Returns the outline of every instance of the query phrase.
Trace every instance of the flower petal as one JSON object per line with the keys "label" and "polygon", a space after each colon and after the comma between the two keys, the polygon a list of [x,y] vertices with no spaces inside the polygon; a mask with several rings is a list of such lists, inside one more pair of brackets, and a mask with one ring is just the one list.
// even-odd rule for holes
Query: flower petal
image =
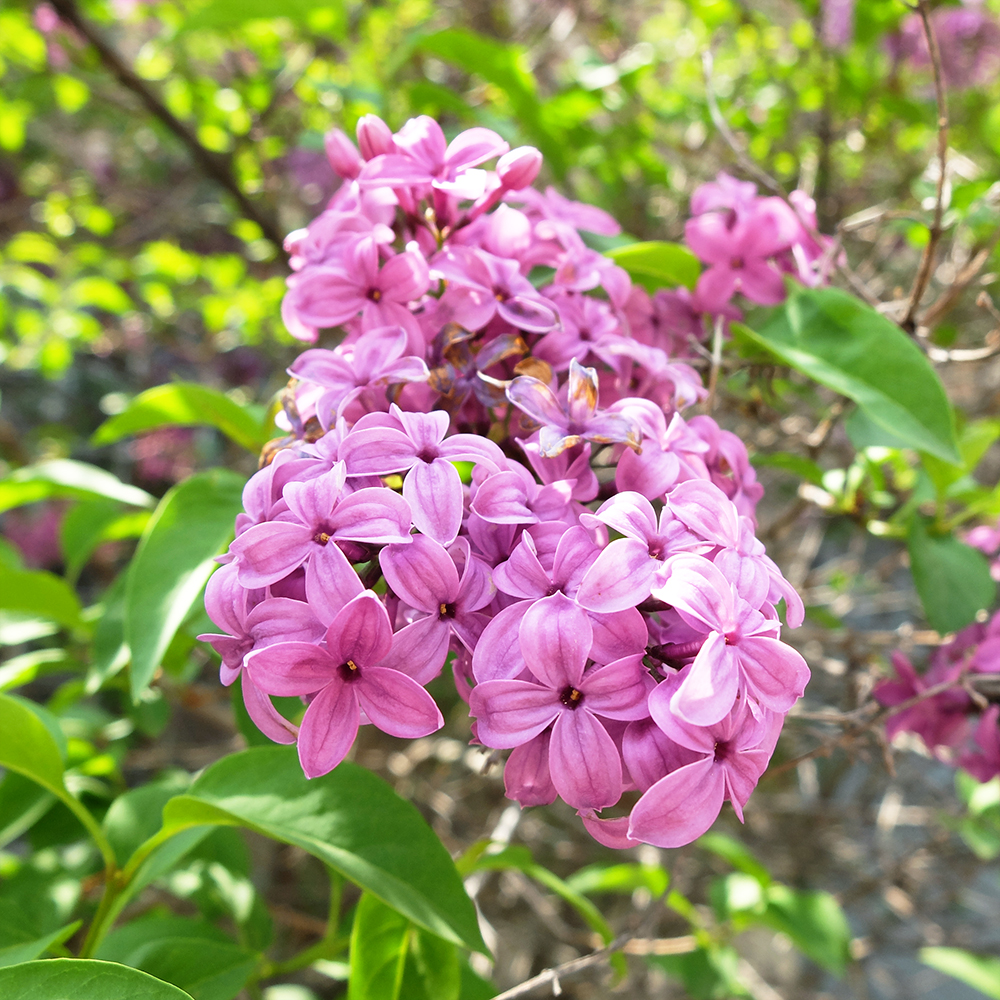
{"label": "flower petal", "polygon": [[365,668],[354,686],[361,706],[369,720],[378,728],[391,735],[403,738],[416,738],[428,735],[443,726],[444,720],[433,698],[411,677],[399,671],[381,667]]}
{"label": "flower petal", "polygon": [[374,666],[389,654],[393,640],[390,620],[384,606],[373,592],[365,590],[341,610],[329,626],[326,636],[328,657],[337,667],[350,661],[358,668]]}
{"label": "flower petal", "polygon": [[440,606],[450,604],[456,600],[459,592],[459,574],[452,558],[441,544],[427,535],[415,535],[410,544],[389,546],[381,551],[379,559],[385,580],[393,592],[412,607],[436,616],[440,614]]}
{"label": "flower petal", "polygon": [[335,683],[327,686],[315,697],[305,712],[300,729],[298,743],[299,759],[306,777],[313,778],[328,773],[340,763],[349,751],[357,735],[360,719],[358,701],[352,685],[344,683]]}
{"label": "flower petal", "polygon": [[722,768],[716,766],[712,756],[681,767],[667,775],[646,791],[633,808],[628,835],[650,845],[666,848],[680,847],[692,842],[710,829],[721,809],[725,794],[725,783]]}
{"label": "flower petal", "polygon": [[495,748],[512,748],[527,742],[543,731],[562,711],[562,706],[554,692],[535,683],[519,680],[491,680],[477,684],[470,694],[470,714],[477,719],[476,730],[479,739],[484,745]]}
{"label": "flower petal", "polygon": [[567,687],[576,687],[581,680],[592,642],[592,627],[585,611],[576,603],[560,593],[536,601],[526,612],[518,629],[521,651],[529,668],[541,683],[561,693]]}
{"label": "flower petal", "polygon": [[659,562],[650,556],[647,543],[631,538],[622,538],[609,543],[583,577],[576,599],[584,607],[595,612],[608,613],[620,611],[636,606],[649,597]]}
{"label": "flower petal", "polygon": [[266,693],[285,697],[312,694],[335,680],[338,662],[319,646],[305,642],[294,641],[277,643],[260,648],[249,654],[245,662],[245,671],[249,671],[253,683]]}
{"label": "flower petal", "polygon": [[711,632],[698,653],[688,673],[670,700],[670,711],[683,721],[695,726],[708,726],[719,722],[730,712],[736,699],[739,686],[739,663],[735,647],[727,645],[725,637],[717,632]]}
{"label": "flower petal", "polygon": [[444,545],[449,545],[455,540],[461,527],[464,504],[464,496],[460,476],[454,465],[446,459],[436,459],[431,462],[418,461],[407,474],[403,484],[403,495],[412,510],[412,520],[417,529]]}
{"label": "flower petal", "polygon": [[600,809],[615,804],[622,795],[622,773],[620,756],[612,738],[598,720],[584,708],[573,711],[565,710],[557,718],[552,733],[549,765],[553,783],[562,798],[577,809]]}

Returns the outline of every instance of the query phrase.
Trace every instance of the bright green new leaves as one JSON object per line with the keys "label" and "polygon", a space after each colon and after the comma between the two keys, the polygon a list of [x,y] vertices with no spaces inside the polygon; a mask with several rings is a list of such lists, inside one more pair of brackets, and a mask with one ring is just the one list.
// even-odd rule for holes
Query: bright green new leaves
{"label": "bright green new leaves", "polygon": [[651,293],[661,288],[671,288],[681,286],[693,289],[701,271],[701,265],[693,253],[682,245],[663,241],[633,243],[607,251],[606,255]]}
{"label": "bright green new leaves", "polygon": [[155,498],[142,489],[123,483],[113,474],[93,465],[68,459],[54,459],[18,469],[0,481],[0,513],[11,508],[55,497],[92,498],[103,498],[142,508],[152,508],[156,503]]}
{"label": "bright green new leaves", "polygon": [[917,514],[910,525],[907,541],[912,575],[929,624],[941,633],[953,632],[971,623],[979,611],[992,606],[996,598],[997,584],[991,577],[988,562],[981,553],[960,541],[950,533],[936,534],[930,519]]}
{"label": "bright green new leaves", "polygon": [[257,963],[257,956],[236,944],[224,933],[205,921],[173,917],[151,917],[134,921],[112,932],[98,949],[97,957],[139,969],[182,988],[195,1000],[232,1000],[242,989]]}
{"label": "bright green new leaves", "polygon": [[[469,854],[474,858],[463,865],[464,874],[482,870],[499,870],[516,869],[545,886],[573,907],[592,930],[600,935],[606,945],[613,940],[614,934],[598,909],[578,890],[549,870],[535,861],[529,849],[520,845],[509,846],[495,853],[484,853],[489,846],[488,842],[483,842],[471,848]],[[477,847],[480,853],[475,854]]]}
{"label": "bright green new leaves", "polygon": [[921,949],[919,955],[921,961],[939,971],[956,978],[994,1000],[1000,1000],[1000,959],[993,957],[977,956],[962,949],[946,947],[927,947]]}
{"label": "bright green new leaves", "polygon": [[115,963],[91,960],[67,959],[54,959],[42,961],[33,961],[0,970],[0,995],[6,1000],[134,1000],[193,1000],[189,994],[150,975]]}
{"label": "bright green new leaves", "polygon": [[[50,948],[62,943],[72,936],[81,925],[81,921],[76,921],[40,938],[33,938],[26,932],[19,934],[17,943],[8,943],[0,948],[0,969],[31,961],[40,957]],[[23,916],[19,927],[23,928]],[[9,936],[5,934],[5,940],[10,940]],[[10,927],[5,927],[3,931],[8,931]]]}
{"label": "bright green new leaves", "polygon": [[637,889],[646,889],[653,898],[659,898],[666,892],[669,882],[669,873],[661,867],[653,865],[633,864],[624,863],[610,866],[594,865],[580,870],[566,880],[566,884],[576,892],[587,895],[609,893],[631,894]]}
{"label": "bright green new leaves", "polygon": [[953,463],[959,462],[953,414],[941,382],[920,349],[900,328],[851,295],[835,288],[809,289],[790,285],[790,293],[784,305],[770,312],[757,330],[738,324],[738,332],[785,363],[835,391],[854,400],[876,424],[891,431],[909,446]]}
{"label": "bright green new leaves", "polygon": [[16,699],[0,694],[0,766],[24,775],[51,792],[62,798],[67,795],[63,783],[63,758],[58,745],[38,715]]}
{"label": "bright green new leaves", "polygon": [[137,698],[148,685],[171,640],[198,597],[214,567],[213,557],[222,551],[232,535],[235,516],[241,509],[242,477],[223,469],[216,469],[195,475],[171,489],[164,497],[146,528],[130,568],[125,594],[125,637],[132,656],[131,682],[133,698]]}
{"label": "bright green new leaves", "polygon": [[208,768],[192,785],[188,794],[171,799],[164,810],[164,829],[156,839],[202,824],[241,825],[278,840],[300,846],[420,926],[453,943],[485,952],[472,902],[447,851],[412,805],[398,797],[380,778],[347,761],[330,773],[315,779],[305,779],[293,747],[258,747],[225,758]]}
{"label": "bright green new leaves", "polygon": [[350,947],[350,972],[347,1000],[459,1000],[461,980],[460,963],[455,945],[416,927],[409,920],[368,893],[361,897],[355,912]]}
{"label": "bright green new leaves", "polygon": [[80,627],[82,609],[76,593],[63,579],[46,571],[18,570],[5,567],[0,575],[0,609],[14,611],[57,623],[71,629]]}
{"label": "bright green new leaves", "polygon": [[356,909],[351,938],[350,953],[350,978],[348,984],[348,1000],[399,1000],[412,925],[409,920],[374,896],[366,893],[361,898]]}
{"label": "bright green new leaves", "polygon": [[214,427],[238,444],[255,454],[259,452],[269,436],[260,418],[219,391],[194,383],[177,382],[154,387],[135,397],[124,411],[110,418],[99,427],[91,439],[94,445],[106,445],[132,435],[164,426],[189,426],[206,425]]}
{"label": "bright green new leaves", "polygon": [[850,928],[842,909],[831,894],[820,891],[795,890],[782,884],[774,883],[765,890],[766,906],[762,921],[789,936],[799,950],[829,971],[842,976],[850,959]]}
{"label": "bright green new leaves", "polygon": [[59,743],[39,714],[26,706],[21,700],[7,695],[0,695],[0,766],[27,777],[58,798],[74,813],[95,840],[107,864],[113,864],[113,853],[99,826],[86,808],[69,793],[63,781],[64,760]]}

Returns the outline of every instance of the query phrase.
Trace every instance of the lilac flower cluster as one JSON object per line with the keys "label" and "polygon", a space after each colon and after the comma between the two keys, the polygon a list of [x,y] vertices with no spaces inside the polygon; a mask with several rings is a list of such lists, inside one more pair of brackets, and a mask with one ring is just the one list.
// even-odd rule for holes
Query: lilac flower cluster
{"label": "lilac flower cluster", "polygon": [[[449,662],[479,745],[511,751],[504,772],[507,795],[525,805],[567,801],[599,841],[618,847],[644,842],[666,847],[686,844],[709,828],[727,798],[739,815],[772,753],[785,715],[804,689],[809,672],[801,656],[780,640],[779,601],[792,627],[802,622],[803,605],[755,536],[754,510],[762,493],[741,440],[705,415],[684,418],[682,411],[705,396],[700,375],[687,363],[705,326],[692,304],[649,295],[610,260],[588,247],[580,230],[613,235],[619,228],[604,212],[531,187],[541,164],[536,149],[514,149],[489,129],[472,128],[447,143],[437,122],[418,117],[394,134],[372,115],[358,123],[358,148],[339,130],[327,136],[327,155],[344,182],[320,217],[288,240],[293,269],[283,313],[290,330],[305,341],[338,324],[346,334],[335,350],[308,348],[293,364],[281,422],[288,435],[267,448],[264,467],[248,482],[234,541],[206,590],[207,610],[224,634],[205,636],[221,656],[223,683],[240,681],[249,714],[276,742],[295,743],[306,775],[324,775],[344,758],[364,722],[400,738],[425,736],[444,723],[426,687]],[[702,193],[702,228],[783,215],[725,177]],[[797,268],[797,250],[773,239],[745,252],[751,279],[714,277],[710,288],[777,293],[783,257]],[[299,696],[307,707],[297,727],[275,711],[271,696]]]}
{"label": "lilac flower cluster", "polygon": [[[947,85],[956,89],[965,89],[992,84],[1000,70],[1000,22],[981,0],[962,0],[961,6],[944,6],[934,9],[930,15],[930,25],[939,49],[942,74]],[[929,68],[932,62],[922,19],[916,12],[904,18],[898,31],[887,38],[886,45],[895,63],[908,62],[916,68]]]}
{"label": "lilac flower cluster", "polygon": [[791,275],[804,284],[812,287],[825,283],[833,261],[831,239],[818,235],[815,201],[802,190],[791,192],[788,202],[778,197],[759,197],[754,183],[741,181],[721,172],[714,183],[703,184],[694,193],[691,203],[693,217],[686,223],[685,236],[688,247],[709,267],[701,274],[694,296],[704,312],[730,315],[735,308],[729,303],[736,291],[760,305],[775,305],[785,299],[784,275]]}
{"label": "lilac flower cluster", "polygon": [[979,781],[987,781],[1000,774],[1000,705],[993,704],[983,708],[981,699],[975,699],[962,680],[975,674],[1000,674],[1000,611],[987,622],[971,624],[936,650],[926,673],[918,674],[909,659],[899,650],[891,655],[897,679],[882,681],[874,690],[873,695],[884,707],[907,706],[889,716],[885,724],[889,740],[904,730],[918,735],[931,753],[966,770]]}

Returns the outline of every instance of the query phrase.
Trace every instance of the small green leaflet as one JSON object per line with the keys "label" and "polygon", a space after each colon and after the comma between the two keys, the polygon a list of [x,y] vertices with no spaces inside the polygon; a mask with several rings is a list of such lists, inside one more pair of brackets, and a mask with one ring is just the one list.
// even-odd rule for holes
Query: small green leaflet
{"label": "small green leaflet", "polygon": [[420,926],[449,942],[486,953],[474,908],[452,859],[416,809],[371,772],[345,761],[329,774],[311,780],[304,777],[294,747],[256,747],[227,757],[212,765],[193,783],[187,794],[170,799],[163,811],[164,829],[141,847],[128,865],[137,865],[163,841],[187,829],[208,824],[245,826],[272,838],[300,846]]}
{"label": "small green leaflet", "polygon": [[133,699],[137,699],[150,682],[171,640],[199,596],[214,567],[213,558],[222,551],[232,535],[235,516],[242,508],[241,497],[244,479],[222,468],[196,474],[173,488],[164,496],[148,524],[129,569],[125,597],[125,638],[132,656],[131,681]]}
{"label": "small green leaflet", "polygon": [[124,411],[111,417],[100,426],[92,437],[92,443],[98,446],[112,443],[132,435],[164,426],[190,426],[205,425],[214,427],[238,444],[255,454],[259,452],[270,436],[259,417],[221,392],[196,383],[177,382],[154,387],[140,394],[131,401]]}
{"label": "small green leaflet", "polygon": [[956,978],[994,1000],[1000,1000],[1000,959],[995,957],[979,956],[958,948],[942,947],[926,947],[920,950],[919,957],[922,962],[941,972]]}
{"label": "small green leaflet", "polygon": [[662,241],[633,243],[606,251],[605,255],[626,271],[636,281],[652,293],[661,288],[671,288],[680,286],[691,288],[696,284],[701,271],[701,266],[697,258],[685,247],[679,244]]}
{"label": "small green leaflet", "polygon": [[50,960],[32,961],[0,970],[0,996],[7,1000],[140,1000],[193,1000],[189,994],[146,973],[115,963],[92,960],[60,958]]}
{"label": "small green leaflet", "polygon": [[873,422],[896,435],[905,444],[954,464],[960,462],[953,413],[939,378],[919,347],[896,325],[848,293],[834,288],[805,288],[789,283],[790,293],[784,305],[771,310],[759,310],[751,320],[758,328],[734,323],[734,331],[812,379],[855,401]]}
{"label": "small green leaflet", "polygon": [[928,621],[932,627],[943,634],[956,631],[974,621],[979,611],[992,607],[997,595],[997,583],[991,578],[988,561],[981,553],[962,542],[949,533],[935,533],[931,519],[916,514],[911,522],[907,540],[912,575]]}

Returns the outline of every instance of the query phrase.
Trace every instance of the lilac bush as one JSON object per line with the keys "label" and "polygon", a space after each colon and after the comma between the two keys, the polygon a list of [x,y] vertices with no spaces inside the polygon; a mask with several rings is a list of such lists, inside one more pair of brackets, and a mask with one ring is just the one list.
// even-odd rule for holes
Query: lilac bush
{"label": "lilac bush", "polygon": [[[448,143],[435,120],[416,117],[396,133],[371,114],[358,125],[358,148],[337,129],[326,138],[329,161],[344,182],[321,215],[286,240],[292,266],[282,314],[293,336],[315,343],[322,328],[343,327],[337,348],[308,348],[289,369],[292,379],[279,422],[286,434],[265,449],[263,468],[248,482],[234,540],[206,594],[207,610],[224,634],[202,636],[223,656],[222,682],[240,680],[248,712],[262,731],[277,742],[296,742],[305,775],[325,775],[347,755],[361,723],[403,738],[428,735],[444,723],[425,686],[450,663],[458,693],[469,704],[474,742],[510,753],[504,773],[507,795],[525,806],[563,800],[576,809],[592,836],[610,846],[686,844],[708,829],[728,798],[739,817],[810,674],[801,655],[781,641],[780,601],[792,628],[803,621],[803,604],[755,536],[755,509],[762,493],[742,441],[707,415],[683,415],[707,395],[695,366],[715,323],[741,315],[734,295],[765,305],[782,300],[787,274],[811,286],[825,281],[826,248],[815,237],[814,205],[804,196],[787,203],[725,175],[696,192],[686,240],[707,267],[695,287],[646,292],[621,266],[589,246],[587,233],[614,236],[620,229],[607,213],[534,188],[542,156],[529,146],[513,150],[488,128],[471,128]],[[279,715],[270,697],[293,695],[307,705],[298,727]]]}
{"label": "lilac bush", "polygon": [[890,713],[886,723],[887,736],[891,739],[900,731],[916,734],[935,756],[967,771],[981,783],[1000,775],[1000,705],[987,703],[969,682],[978,675],[1000,675],[1000,611],[987,621],[970,624],[937,649],[926,672],[919,674],[905,654],[897,650],[891,655],[896,677],[876,685],[874,696],[887,709],[903,706]]}

